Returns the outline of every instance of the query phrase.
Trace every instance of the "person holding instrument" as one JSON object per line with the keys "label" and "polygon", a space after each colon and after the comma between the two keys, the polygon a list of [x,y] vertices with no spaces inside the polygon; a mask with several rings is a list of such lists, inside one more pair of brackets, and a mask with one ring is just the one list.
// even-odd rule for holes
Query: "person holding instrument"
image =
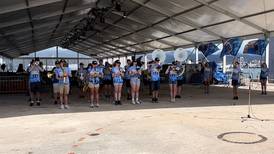
{"label": "person holding instrument", "polygon": [[59,94],[60,90],[59,89],[59,81],[56,77],[56,72],[57,74],[56,69],[57,71],[60,67],[59,61],[57,61],[59,60],[55,61],[55,66],[52,70],[53,75],[51,76],[53,87],[54,103],[56,105],[57,105],[59,101],[58,97],[60,97]]}
{"label": "person holding instrument", "polygon": [[267,80],[269,73],[269,69],[267,67],[266,63],[262,63],[261,66],[260,78],[262,93],[262,95],[267,95],[266,89],[267,87]]}
{"label": "person holding instrument", "polygon": [[69,77],[71,77],[71,71],[69,67],[66,67],[66,62],[63,58],[61,61],[60,59],[60,68],[56,69],[56,77],[59,81],[59,85],[60,103],[61,104],[60,108],[63,109],[69,109],[68,102],[68,96],[70,88],[70,84]]}
{"label": "person holding instrument", "polygon": [[160,72],[162,68],[162,66],[160,64],[160,60],[159,58],[155,58],[155,59],[154,63],[150,66],[150,70],[149,71],[151,75],[151,79],[152,95],[152,103],[158,103],[159,94],[160,84]]}
{"label": "person holding instrument", "polygon": [[174,103],[175,103],[175,99],[177,92],[177,86],[178,72],[179,68],[176,66],[176,62],[172,62],[172,65],[168,67],[165,73],[165,74],[169,75],[169,82],[170,92],[171,102]]}
{"label": "person holding instrument", "polygon": [[34,101],[36,101],[36,105],[39,106],[40,106],[40,98],[41,82],[41,78],[40,73],[44,71],[44,69],[39,66],[39,58],[35,58],[35,59],[31,64],[28,70],[29,74],[30,93],[31,99],[30,106],[32,106],[34,105]]}
{"label": "person holding instrument", "polygon": [[121,64],[119,60],[116,60],[112,69],[112,73],[114,88],[114,97],[115,105],[122,105],[121,100],[121,93],[123,84],[123,80],[122,78],[124,75],[122,68],[120,66]]}
{"label": "person holding instrument", "polygon": [[132,100],[132,104],[140,104],[139,97],[140,81],[141,73],[141,69],[138,65],[137,67],[137,62],[135,59],[132,63],[132,64],[129,68],[130,81],[131,85]]}
{"label": "person holding instrument", "polygon": [[94,106],[95,101],[96,103],[95,107],[99,107],[99,92],[100,82],[100,78],[103,76],[101,70],[100,72],[100,68],[97,65],[97,61],[93,61],[92,63],[92,67],[89,68],[88,71],[89,84],[88,85],[90,89],[90,103],[91,101],[90,107],[93,108]]}

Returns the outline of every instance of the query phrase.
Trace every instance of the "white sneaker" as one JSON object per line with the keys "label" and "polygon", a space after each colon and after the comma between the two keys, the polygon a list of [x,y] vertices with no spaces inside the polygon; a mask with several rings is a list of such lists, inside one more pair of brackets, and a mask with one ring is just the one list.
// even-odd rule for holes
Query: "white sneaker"
{"label": "white sneaker", "polygon": [[62,104],[61,103],[60,109],[64,109],[64,105]]}
{"label": "white sneaker", "polygon": [[136,105],[134,104],[136,104],[135,100],[132,100],[132,104]]}
{"label": "white sneaker", "polygon": [[142,103],[138,100],[136,100],[136,104],[140,104]]}
{"label": "white sneaker", "polygon": [[90,108],[94,108],[94,104],[92,102],[90,105]]}
{"label": "white sneaker", "polygon": [[69,109],[69,106],[68,105],[64,105],[65,109]]}

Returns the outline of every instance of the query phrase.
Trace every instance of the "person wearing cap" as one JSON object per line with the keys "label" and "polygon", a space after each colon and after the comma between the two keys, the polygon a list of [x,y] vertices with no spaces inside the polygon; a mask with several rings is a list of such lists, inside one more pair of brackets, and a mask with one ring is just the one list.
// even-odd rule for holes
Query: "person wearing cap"
{"label": "person wearing cap", "polygon": [[239,96],[238,98],[238,87],[240,84],[240,76],[241,70],[239,64],[238,60],[237,62],[236,60],[233,64],[232,78],[233,94],[233,98],[234,100],[238,100]]}
{"label": "person wearing cap", "polygon": [[112,69],[112,74],[114,89],[114,97],[115,105],[122,105],[121,100],[121,95],[123,83],[123,79],[122,79],[124,75],[122,68],[120,66],[121,64],[119,60],[116,60]]}
{"label": "person wearing cap", "polygon": [[130,100],[131,98],[131,85],[130,81],[129,68],[130,67],[132,63],[130,59],[127,59],[127,64],[124,66],[125,74],[124,76],[126,89],[127,95],[127,100]]}
{"label": "person wearing cap", "polygon": [[90,107],[93,108],[95,103],[96,103],[95,107],[99,107],[99,91],[100,83],[100,79],[102,76],[102,74],[100,70],[97,65],[98,64],[97,61],[93,61],[92,63],[92,67],[89,68],[87,72],[88,72],[88,79],[89,83],[88,85],[90,89]]}
{"label": "person wearing cap", "polygon": [[168,67],[165,73],[166,74],[169,76],[169,80],[170,92],[171,102],[174,103],[175,103],[175,97],[177,93],[177,83],[178,73],[176,69],[177,68],[176,66],[176,62],[174,62],[176,61],[172,62],[172,65]]}
{"label": "person wearing cap", "polygon": [[59,107],[62,109],[69,109],[68,102],[68,96],[70,88],[70,84],[69,77],[71,77],[71,70],[66,63],[66,62],[63,58],[60,62],[60,68],[56,69],[56,78],[57,78],[59,82],[59,86],[60,102],[61,106]]}
{"label": "person wearing cap", "polygon": [[160,59],[157,57],[156,57],[154,62],[151,66],[149,71],[151,75],[151,79],[152,95],[152,103],[158,103],[159,94],[160,84],[160,72],[162,68],[160,64]]}
{"label": "person wearing cap", "polygon": [[59,89],[59,81],[56,77],[57,69],[61,68],[60,67],[59,61],[57,61],[59,60],[55,61],[55,66],[52,70],[53,75],[52,78],[53,90],[54,100],[54,104],[57,105],[59,100],[58,99],[60,90]]}
{"label": "person wearing cap", "polygon": [[132,104],[140,104],[139,97],[140,82],[141,74],[141,69],[138,65],[137,67],[137,62],[138,61],[134,60],[129,68],[128,67],[130,78],[131,88],[132,100]]}
{"label": "person wearing cap", "polygon": [[34,101],[36,101],[36,105],[39,106],[40,106],[40,100],[41,84],[41,72],[42,72],[45,70],[39,66],[39,58],[35,58],[35,59],[31,64],[31,65],[28,70],[29,74],[30,93],[31,99],[30,106],[32,106],[34,105]]}
{"label": "person wearing cap", "polygon": [[81,98],[85,97],[85,95],[83,89],[83,88],[85,84],[86,74],[87,72],[84,68],[84,64],[82,63],[80,63],[79,67],[76,73],[77,80],[79,89],[80,89],[79,97]]}

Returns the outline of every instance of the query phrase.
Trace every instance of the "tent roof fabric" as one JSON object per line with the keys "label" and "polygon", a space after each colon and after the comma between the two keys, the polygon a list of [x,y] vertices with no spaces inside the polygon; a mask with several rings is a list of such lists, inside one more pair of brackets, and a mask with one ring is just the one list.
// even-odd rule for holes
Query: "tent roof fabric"
{"label": "tent roof fabric", "polygon": [[[83,40],[79,40],[74,44],[67,47],[72,50],[88,55],[96,55],[102,58],[119,56],[152,51],[156,49],[174,49],[177,47],[187,47],[194,46],[200,43],[214,41],[219,41],[226,38],[235,37],[261,37],[265,35],[270,35],[274,30],[274,0],[162,0],[120,0],[122,5],[122,10],[127,13],[126,16],[121,12],[112,10],[105,18],[105,23],[96,23],[95,27],[100,31],[86,35]],[[84,18],[91,9],[95,7],[98,2],[103,0],[11,0],[7,1],[0,1],[0,55],[13,58],[26,54],[59,45],[60,41]]]}

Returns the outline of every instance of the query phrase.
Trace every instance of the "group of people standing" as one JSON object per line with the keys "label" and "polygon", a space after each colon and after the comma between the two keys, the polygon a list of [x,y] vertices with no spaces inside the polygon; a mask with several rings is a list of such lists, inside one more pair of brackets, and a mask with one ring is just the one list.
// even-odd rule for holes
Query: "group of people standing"
{"label": "group of people standing", "polygon": [[[98,107],[100,106],[100,97],[103,93],[106,98],[113,98],[113,103],[116,105],[122,105],[121,99],[124,84],[127,94],[127,99],[132,101],[132,104],[141,104],[140,95],[140,90],[141,80],[144,76],[144,72],[147,71],[152,93],[152,103],[159,103],[159,93],[161,77],[160,73],[164,67],[160,63],[160,58],[156,58],[152,61],[148,65],[146,70],[143,65],[134,60],[127,60],[127,65],[123,68],[121,67],[121,63],[118,59],[112,64],[106,62],[104,66],[103,60],[98,61],[94,60],[86,68],[82,62],[76,74],[78,84],[80,88],[79,92],[81,97],[85,97],[88,90],[88,98],[91,108]],[[55,67],[53,68],[51,77],[53,85],[54,100],[54,104],[60,104],[60,109],[69,109],[68,102],[68,96],[70,92],[70,78],[72,74],[67,62],[63,59],[55,62]],[[179,61],[175,61],[165,70],[165,74],[168,76],[168,80],[170,91],[170,102],[174,103],[177,99],[181,98],[181,94],[185,69],[185,65],[182,65]],[[30,106],[36,105],[40,106],[41,78],[41,73],[45,70],[39,64],[39,59],[37,58],[32,60],[27,70],[29,74],[29,86],[31,99]],[[233,65],[232,77],[233,95],[233,99],[238,100],[238,87],[240,84],[240,75],[241,71],[239,62],[235,61]],[[209,93],[209,87],[212,81],[213,72],[208,62],[202,64],[202,70],[205,95]],[[269,71],[265,63],[263,63],[261,68],[260,79],[262,87],[262,94],[266,95],[266,83]]]}

